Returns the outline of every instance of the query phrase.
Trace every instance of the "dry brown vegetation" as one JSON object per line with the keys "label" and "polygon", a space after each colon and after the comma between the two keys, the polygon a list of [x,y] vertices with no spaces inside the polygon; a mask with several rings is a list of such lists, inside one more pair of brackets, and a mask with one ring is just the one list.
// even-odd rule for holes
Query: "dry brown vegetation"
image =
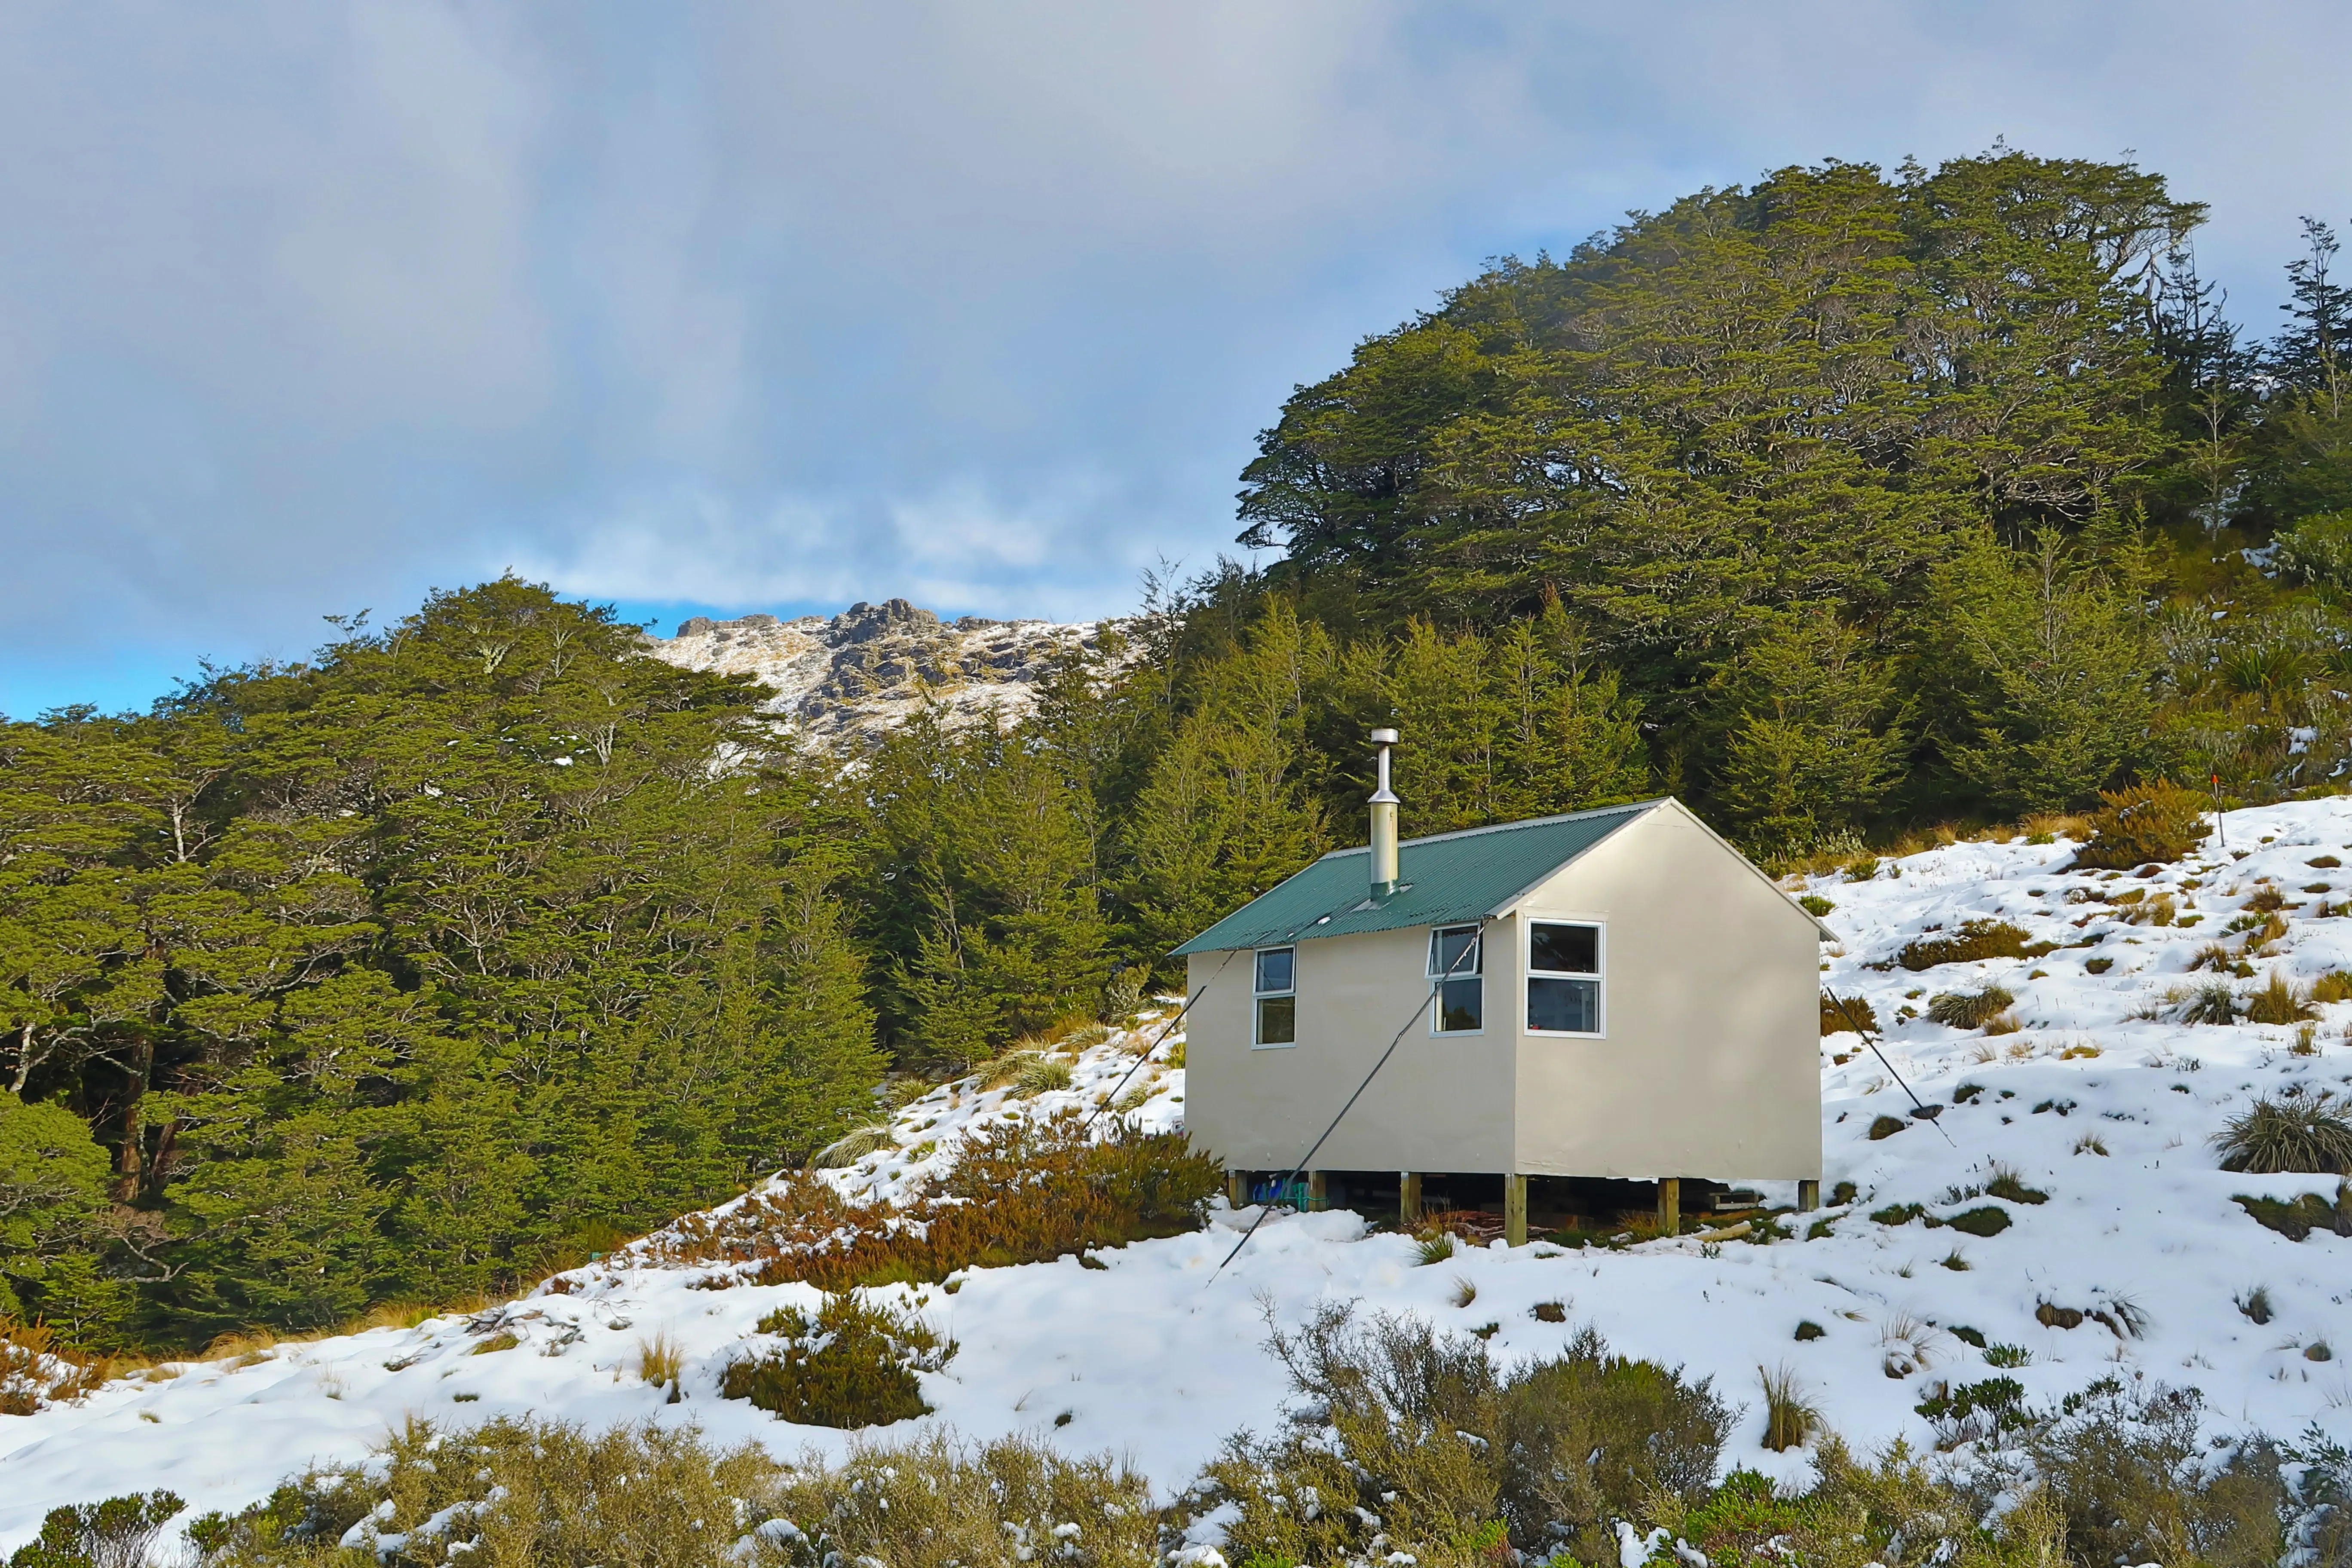
{"label": "dry brown vegetation", "polygon": [[1084,1114],[1072,1109],[1045,1119],[1013,1117],[971,1134],[950,1168],[905,1205],[854,1205],[814,1174],[794,1173],[719,1214],[690,1215],[642,1247],[648,1260],[676,1264],[728,1263],[744,1266],[712,1279],[715,1286],[803,1280],[830,1291],[881,1283],[940,1280],[960,1268],[1017,1264],[1194,1229],[1207,1199],[1223,1188],[1222,1167],[1191,1150],[1181,1133],[1148,1133],[1130,1122],[1101,1121],[1098,1140],[1088,1131]]}
{"label": "dry brown vegetation", "polygon": [[2092,836],[2075,858],[2077,867],[2125,869],[2149,863],[2168,863],[2181,859],[2211,834],[2204,816],[2208,805],[2206,797],[2162,780],[2116,792],[2103,792],[2103,805],[2091,818]]}

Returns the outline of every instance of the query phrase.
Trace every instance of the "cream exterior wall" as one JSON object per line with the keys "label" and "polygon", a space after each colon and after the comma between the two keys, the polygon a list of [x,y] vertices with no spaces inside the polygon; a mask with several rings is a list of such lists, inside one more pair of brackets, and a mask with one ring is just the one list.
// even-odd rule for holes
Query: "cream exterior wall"
{"label": "cream exterior wall", "polygon": [[[1426,991],[1427,927],[1298,942],[1297,945],[1297,1043],[1294,1047],[1253,1047],[1251,954],[1239,952],[1187,1020],[1186,1127],[1195,1142],[1237,1170],[1285,1170],[1307,1150],[1388,1047]],[[1431,1037],[1425,1011],[1315,1159],[1321,1169],[1501,1171],[1512,1159],[1515,1051],[1509,1030],[1490,1030],[1482,1036]],[[1227,955],[1208,952],[1190,957],[1191,989],[1197,994]]]}
{"label": "cream exterior wall", "polygon": [[[1426,1008],[1312,1163],[1318,1168],[1604,1176],[1818,1180],[1822,1163],[1818,1055],[1818,930],[1812,920],[1675,802],[1629,823],[1535,888],[1486,929],[1485,1031],[1477,1036],[1433,1036]],[[1238,1170],[1286,1169],[1323,1130],[1427,993],[1428,927],[1297,942],[1297,1045],[1254,1049],[1250,953],[1201,953],[1190,957],[1186,1124],[1196,1142]],[[1604,924],[1603,1038],[1525,1034],[1525,920],[1547,915],[1597,920]]]}
{"label": "cream exterior wall", "polygon": [[[1603,1039],[1525,1035],[1517,1040],[1516,1170],[1527,1173],[1635,1178],[1819,1179],[1822,1164],[1819,1048],[1819,931],[1812,920],[1677,804],[1669,804],[1621,828],[1522,899],[1506,923],[1514,965],[1524,963],[1524,921],[1549,915],[1596,917],[1605,922]],[[1524,986],[1514,986],[1514,1000],[1523,1011]]]}

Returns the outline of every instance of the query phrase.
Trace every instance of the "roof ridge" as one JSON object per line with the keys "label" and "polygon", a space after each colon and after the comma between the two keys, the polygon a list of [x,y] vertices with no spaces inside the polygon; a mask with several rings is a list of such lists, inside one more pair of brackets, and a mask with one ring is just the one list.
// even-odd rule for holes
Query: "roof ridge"
{"label": "roof ridge", "polygon": [[[1627,814],[1657,808],[1675,800],[1669,795],[1573,812],[1461,829],[1400,840],[1399,848],[1551,825],[1615,814]],[[1370,854],[1370,846],[1358,846],[1328,851],[1320,859],[1331,859]]]}

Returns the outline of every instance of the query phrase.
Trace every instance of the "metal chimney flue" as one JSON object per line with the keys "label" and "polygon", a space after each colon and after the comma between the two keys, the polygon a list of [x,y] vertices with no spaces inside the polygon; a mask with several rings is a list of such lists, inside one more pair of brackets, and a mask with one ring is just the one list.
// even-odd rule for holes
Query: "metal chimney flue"
{"label": "metal chimney flue", "polygon": [[1378,788],[1370,798],[1370,890],[1375,897],[1392,891],[1399,880],[1399,799],[1391,787],[1391,748],[1399,742],[1399,732],[1391,727],[1373,729],[1370,738],[1378,748]]}

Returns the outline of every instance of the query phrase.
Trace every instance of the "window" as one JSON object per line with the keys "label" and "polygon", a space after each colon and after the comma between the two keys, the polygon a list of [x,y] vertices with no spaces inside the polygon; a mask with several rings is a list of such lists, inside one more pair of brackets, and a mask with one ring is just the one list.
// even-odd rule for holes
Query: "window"
{"label": "window", "polygon": [[1255,1032],[1254,1045],[1260,1047],[1293,1046],[1296,1042],[1295,949],[1287,947],[1258,951],[1255,954]]}
{"label": "window", "polygon": [[1601,1034],[1601,930],[1598,925],[1533,921],[1529,922],[1527,1023],[1531,1033],[1592,1035]]}
{"label": "window", "polygon": [[1472,926],[1433,929],[1429,950],[1429,973],[1435,991],[1433,1031],[1439,1034],[1478,1033],[1483,1027],[1483,954],[1478,928]]}

